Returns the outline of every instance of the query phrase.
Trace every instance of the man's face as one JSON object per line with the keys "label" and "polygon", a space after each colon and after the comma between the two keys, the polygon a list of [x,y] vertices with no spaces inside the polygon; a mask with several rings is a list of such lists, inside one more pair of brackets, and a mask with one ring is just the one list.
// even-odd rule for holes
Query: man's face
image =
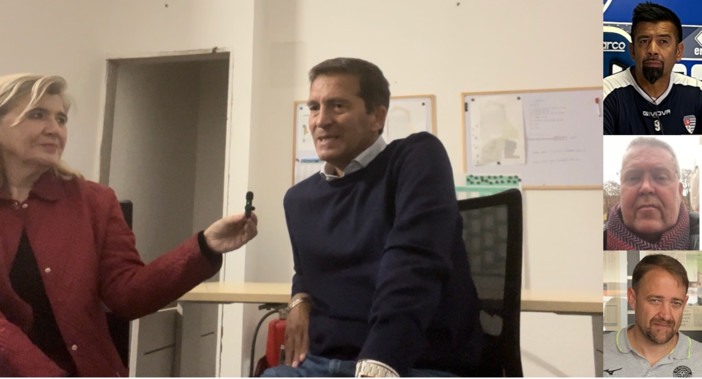
{"label": "man's face", "polygon": [[632,58],[635,62],[635,66],[651,84],[655,83],[661,77],[669,77],[672,71],[674,64],[682,58],[684,47],[682,42],[676,43],[676,29],[673,23],[668,21],[663,21],[659,22],[639,22],[634,33],[634,39],[630,46],[630,51]]}
{"label": "man's face", "polygon": [[640,281],[638,291],[630,287],[627,292],[628,302],[635,312],[635,333],[647,338],[641,339],[653,345],[665,344],[675,336],[681,325],[683,311],[688,298],[683,284],[671,274],[662,268],[654,268],[645,274]]}
{"label": "man's face", "polygon": [[624,155],[620,179],[621,183],[620,205],[624,224],[638,236],[650,242],[657,242],[662,233],[673,227],[677,222],[682,196],[683,183],[680,183],[672,155],[665,148],[643,145],[629,148]]}
{"label": "man's face", "polygon": [[342,74],[334,75],[320,75],[311,83],[309,99],[307,103],[310,110],[309,123],[310,129],[319,158],[331,164],[339,173],[359,154],[372,144],[377,138],[384,124],[387,108],[382,105],[368,115],[363,99],[359,96],[360,90],[358,78],[352,75]]}

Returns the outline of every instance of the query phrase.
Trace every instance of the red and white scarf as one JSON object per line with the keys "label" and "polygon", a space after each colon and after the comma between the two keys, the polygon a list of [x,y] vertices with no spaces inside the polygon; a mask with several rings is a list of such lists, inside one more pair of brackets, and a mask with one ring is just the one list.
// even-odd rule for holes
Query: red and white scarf
{"label": "red and white scarf", "polygon": [[652,243],[644,240],[633,233],[629,228],[624,225],[620,209],[620,204],[618,203],[613,207],[608,216],[606,250],[689,250],[690,240],[689,214],[684,203],[681,203],[677,222],[673,227],[662,234],[658,242]]}

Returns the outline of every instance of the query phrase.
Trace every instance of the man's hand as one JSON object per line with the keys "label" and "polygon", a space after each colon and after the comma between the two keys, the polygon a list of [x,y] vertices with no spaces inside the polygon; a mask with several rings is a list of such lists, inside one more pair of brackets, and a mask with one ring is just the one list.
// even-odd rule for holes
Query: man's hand
{"label": "man's hand", "polygon": [[[311,305],[309,301],[303,301],[290,310],[286,320],[285,343],[285,364],[296,368],[305,358],[309,347],[309,337],[308,333],[309,319],[309,314]],[[303,297],[308,297],[309,295],[305,293],[298,293],[291,299],[291,303],[298,298]]]}
{"label": "man's hand", "polygon": [[216,221],[207,228],[204,232],[204,237],[209,248],[218,253],[223,253],[238,249],[252,239],[257,235],[257,217],[253,212],[248,219],[242,214],[228,216]]}

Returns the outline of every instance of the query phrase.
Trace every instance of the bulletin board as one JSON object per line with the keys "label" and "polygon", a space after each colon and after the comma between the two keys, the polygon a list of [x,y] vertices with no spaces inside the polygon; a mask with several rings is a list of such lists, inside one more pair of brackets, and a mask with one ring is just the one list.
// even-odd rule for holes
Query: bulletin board
{"label": "bulletin board", "polygon": [[481,175],[518,175],[523,185],[531,189],[596,189],[602,187],[602,87],[587,88],[471,93],[461,93],[463,111],[464,171],[468,174]]}
{"label": "bulletin board", "polygon": [[[436,135],[435,110],[435,95],[417,95],[415,96],[397,96],[391,97],[387,116],[382,136],[388,144],[396,139],[403,138],[415,132],[426,131]],[[318,159],[308,124],[309,110],[305,101],[295,101],[294,106],[293,153],[293,185],[320,171],[325,163]]]}

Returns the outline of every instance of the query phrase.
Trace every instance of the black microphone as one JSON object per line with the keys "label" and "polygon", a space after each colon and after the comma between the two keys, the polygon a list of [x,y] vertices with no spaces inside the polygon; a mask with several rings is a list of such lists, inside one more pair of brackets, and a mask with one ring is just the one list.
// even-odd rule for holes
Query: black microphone
{"label": "black microphone", "polygon": [[245,216],[246,218],[250,218],[252,209],[253,210],[255,210],[255,208],[252,204],[252,202],[254,195],[252,191],[248,191],[246,195]]}

